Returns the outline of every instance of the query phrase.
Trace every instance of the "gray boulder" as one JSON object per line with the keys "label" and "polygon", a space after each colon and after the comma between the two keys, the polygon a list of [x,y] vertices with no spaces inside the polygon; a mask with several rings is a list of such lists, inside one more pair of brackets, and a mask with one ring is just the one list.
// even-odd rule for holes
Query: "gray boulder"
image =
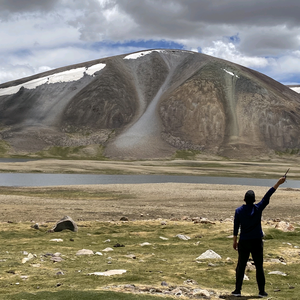
{"label": "gray boulder", "polygon": [[78,229],[77,224],[68,216],[66,216],[61,219],[61,220],[57,222],[53,229],[50,231],[54,232],[58,232],[62,231],[66,229],[76,232],[78,231]]}

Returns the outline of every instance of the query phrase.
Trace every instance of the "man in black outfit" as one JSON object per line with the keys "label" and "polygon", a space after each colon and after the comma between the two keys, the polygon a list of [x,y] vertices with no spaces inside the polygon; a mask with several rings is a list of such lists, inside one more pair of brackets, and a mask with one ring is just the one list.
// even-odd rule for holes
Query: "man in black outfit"
{"label": "man in black outfit", "polygon": [[[234,229],[233,248],[238,251],[239,256],[238,259],[238,263],[236,269],[236,289],[231,294],[235,296],[241,296],[241,292],[244,275],[247,262],[251,253],[253,259],[256,267],[256,278],[259,290],[259,297],[267,297],[268,295],[265,291],[265,279],[263,267],[263,240],[262,242],[263,233],[261,225],[261,220],[262,212],[269,203],[270,198],[272,195],[281,184],[285,182],[286,178],[285,176],[279,179],[275,185],[271,187],[259,203],[255,204],[255,193],[251,190],[246,192],[244,200],[247,203],[236,209],[234,220]],[[240,228],[240,233],[239,242],[237,242],[237,236]]]}

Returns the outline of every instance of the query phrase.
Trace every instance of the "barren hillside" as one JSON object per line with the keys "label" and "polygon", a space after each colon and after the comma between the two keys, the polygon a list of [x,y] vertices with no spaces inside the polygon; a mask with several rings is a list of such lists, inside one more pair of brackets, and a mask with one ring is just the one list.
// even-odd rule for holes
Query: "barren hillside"
{"label": "barren hillside", "polygon": [[0,137],[5,143],[8,153],[34,153],[54,146],[63,147],[84,147],[88,156],[94,144],[104,146],[105,155],[112,158],[130,158],[137,159],[170,157],[177,149],[191,149],[231,157],[250,157],[259,153],[300,149],[300,95],[291,89],[256,71],[219,59],[198,53],[178,50],[154,50],[110,57],[54,70],[0,85]]}

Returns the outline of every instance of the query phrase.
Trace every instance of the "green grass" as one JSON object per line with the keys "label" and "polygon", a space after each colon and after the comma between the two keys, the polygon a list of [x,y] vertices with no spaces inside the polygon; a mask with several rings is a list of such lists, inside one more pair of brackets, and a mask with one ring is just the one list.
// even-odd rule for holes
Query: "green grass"
{"label": "green grass", "polygon": [[[79,291],[62,290],[55,292],[39,292],[25,293],[23,292],[15,295],[9,296],[6,295],[2,298],[0,295],[0,299],[11,300],[33,300],[37,299],[50,300],[157,300],[158,298],[157,296],[145,295],[137,295],[107,291],[101,291],[96,292],[92,291]],[[170,300],[175,298],[165,297],[162,299]]]}
{"label": "green grass", "polygon": [[[79,224],[79,232],[64,231],[59,233],[47,233],[47,227],[40,230],[35,230],[31,228],[29,223],[0,224],[0,238],[1,242],[0,255],[0,299],[144,299],[149,300],[158,298],[150,295],[138,295],[119,293],[114,289],[104,290],[108,287],[130,284],[161,287],[161,282],[165,281],[171,286],[182,286],[187,279],[194,279],[199,285],[193,288],[204,288],[229,294],[234,286],[235,269],[237,260],[237,252],[232,249],[232,240],[228,238],[232,231],[232,224],[227,223],[207,224],[194,224],[190,222],[181,222],[169,221],[166,226],[160,224],[160,221],[138,221],[136,222],[83,222]],[[265,263],[266,283],[266,288],[271,297],[275,299],[298,299],[300,276],[298,271],[300,262],[299,253],[300,239],[299,230],[293,233],[284,233],[274,229],[264,228],[266,233],[265,252],[265,259],[282,257],[287,261],[287,265],[270,263]],[[243,293],[253,295],[257,293],[254,271],[247,273],[251,281],[245,281],[243,287]],[[197,262],[196,258],[210,248],[221,255],[222,259],[217,260]],[[124,269],[128,271],[124,274],[109,277],[99,276],[89,276],[90,273],[112,269]],[[95,252],[100,251],[104,255],[82,256],[76,256],[76,252],[81,249],[89,249]],[[53,263],[47,253],[61,252],[63,261],[58,263]],[[23,264],[21,259],[25,257],[23,251],[34,254],[35,258]],[[268,275],[268,272],[275,270],[282,271],[289,276]],[[177,233],[187,235],[192,239],[184,241],[176,237]],[[101,251],[109,246],[115,250],[108,253]],[[50,242],[55,238],[61,238],[64,242]],[[130,254],[135,254],[136,260],[125,256]],[[117,243],[125,245],[123,247],[112,247]],[[149,242],[150,246],[139,246],[145,242]],[[64,275],[55,275],[59,271],[63,271]],[[29,276],[25,281],[20,276]],[[273,291],[280,288],[280,292]],[[169,238],[164,240],[159,237]]]}
{"label": "green grass", "polygon": [[104,150],[103,146],[99,145],[94,145],[93,149],[90,153],[87,149],[91,146],[85,146],[67,147],[53,146],[51,147],[47,150],[40,151],[34,154],[35,157],[44,158],[70,159],[82,160],[86,159],[101,160],[107,160],[107,159],[103,154],[103,150]]}
{"label": "green grass", "polygon": [[198,154],[201,154],[201,151],[197,150],[177,150],[175,153],[173,158],[176,159],[192,160],[195,159]]}
{"label": "green grass", "polygon": [[0,140],[0,156],[6,156],[4,155],[8,152],[9,148],[10,148],[8,143],[2,140]]}
{"label": "green grass", "polygon": [[92,199],[125,199],[132,198],[135,196],[121,193],[111,192],[105,192],[90,190],[81,190],[69,188],[58,187],[54,188],[53,187],[37,188],[39,187],[29,189],[20,187],[0,187],[0,195],[21,195],[26,196],[43,198],[64,199],[70,200],[71,199],[75,200],[80,199],[87,199],[85,200]]}

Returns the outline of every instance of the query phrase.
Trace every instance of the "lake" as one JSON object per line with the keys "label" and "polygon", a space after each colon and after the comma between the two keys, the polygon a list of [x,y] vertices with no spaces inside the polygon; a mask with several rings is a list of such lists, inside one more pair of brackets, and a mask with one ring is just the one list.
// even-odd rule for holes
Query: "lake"
{"label": "lake", "polygon": [[[245,178],[223,177],[193,176],[157,175],[107,175],[75,174],[57,174],[23,173],[0,173],[0,186],[32,187],[33,186],[50,186],[73,185],[102,184],[124,184],[159,183],[166,183],[170,182],[175,183],[195,183],[218,184],[240,185],[255,186],[264,186],[271,187],[276,183],[276,179],[267,179]],[[300,180],[288,180],[280,187],[300,188]]]}

